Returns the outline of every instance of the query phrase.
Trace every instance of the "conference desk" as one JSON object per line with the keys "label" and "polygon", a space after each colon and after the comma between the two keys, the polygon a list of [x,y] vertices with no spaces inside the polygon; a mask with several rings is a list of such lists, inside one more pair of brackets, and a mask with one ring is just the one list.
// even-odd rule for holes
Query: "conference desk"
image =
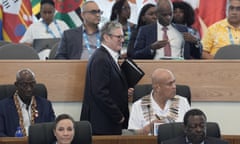
{"label": "conference desk", "polygon": [[[159,61],[153,60],[134,60],[145,73],[145,75],[139,84],[151,83],[151,73],[157,68],[166,68],[172,70],[176,78],[176,82],[180,84],[190,85],[192,96],[192,101],[234,102],[240,102],[239,92],[240,93],[239,85],[240,81],[240,60],[183,60],[179,61],[171,60],[163,60]],[[1,69],[0,74],[0,84],[14,84],[16,72],[20,69],[25,68],[31,68],[35,73],[37,82],[44,83],[48,90],[48,99],[54,102],[82,102],[85,84],[86,66],[88,61],[84,60],[49,60],[45,61],[35,60],[1,60],[0,65]]]}
{"label": "conference desk", "polygon": [[[92,143],[93,144],[157,144],[157,137],[153,136],[93,136]],[[4,137],[0,138],[0,144],[28,144],[28,138],[26,137],[22,138],[8,137]],[[240,144],[240,136],[234,135],[223,135],[222,138],[226,140],[231,144]]]}

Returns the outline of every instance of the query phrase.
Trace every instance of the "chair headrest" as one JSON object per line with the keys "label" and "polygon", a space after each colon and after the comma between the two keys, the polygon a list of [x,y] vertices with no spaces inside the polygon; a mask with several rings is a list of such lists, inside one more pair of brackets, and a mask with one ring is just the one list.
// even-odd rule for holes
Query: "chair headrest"
{"label": "chair headrest", "polygon": [[[52,143],[56,141],[56,139],[53,133],[53,130],[54,122],[50,122],[46,123],[40,123],[32,125],[29,128],[29,136],[28,138],[29,144],[48,144]],[[71,144],[91,144],[92,142],[92,133],[91,124],[87,121],[77,121],[79,122],[75,122],[75,135],[73,140]]]}
{"label": "chair headrest", "polygon": [[[16,90],[16,86],[12,84],[7,84],[5,85],[0,85],[0,100],[4,99],[5,98],[13,96]],[[39,96],[47,99],[48,94],[47,93],[47,89],[45,85],[41,83],[37,83],[34,88],[33,93],[34,96]]]}

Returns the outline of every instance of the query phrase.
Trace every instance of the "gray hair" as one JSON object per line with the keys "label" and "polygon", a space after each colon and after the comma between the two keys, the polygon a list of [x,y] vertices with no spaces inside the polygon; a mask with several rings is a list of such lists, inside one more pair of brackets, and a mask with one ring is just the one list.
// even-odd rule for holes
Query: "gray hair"
{"label": "gray hair", "polygon": [[27,68],[23,68],[25,69],[21,69],[17,71],[16,75],[16,79],[17,81],[21,79],[21,74],[24,73],[30,73],[33,77],[34,78],[35,78],[35,74],[34,73],[31,69]]}
{"label": "gray hair", "polygon": [[112,30],[113,31],[116,29],[121,28],[122,30],[122,26],[121,23],[120,23],[116,21],[111,21],[106,23],[102,26],[101,33],[101,41],[104,41],[103,35],[104,37],[105,34],[108,35],[112,34]]}

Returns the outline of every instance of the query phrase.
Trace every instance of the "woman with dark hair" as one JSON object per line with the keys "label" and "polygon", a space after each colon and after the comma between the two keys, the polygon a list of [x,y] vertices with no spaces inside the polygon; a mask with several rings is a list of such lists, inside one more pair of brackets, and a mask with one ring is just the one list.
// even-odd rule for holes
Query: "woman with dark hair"
{"label": "woman with dark hair", "polygon": [[72,117],[66,114],[62,114],[58,116],[55,121],[53,129],[53,132],[56,138],[56,142],[53,144],[71,144],[72,141],[74,137],[75,132],[74,125],[74,121]]}
{"label": "woman with dark hair", "polygon": [[188,27],[188,33],[184,33],[183,35],[186,42],[187,41],[195,44],[201,46],[200,41],[200,36],[198,31],[192,27],[192,26],[195,21],[195,13],[191,5],[186,2],[182,1],[175,1],[177,2],[173,2],[174,11],[173,22],[173,23],[180,24],[184,25]]}
{"label": "woman with dark hair", "polygon": [[129,4],[127,0],[117,0],[114,4],[112,8],[110,19],[112,21],[117,21],[122,24],[123,28],[124,36],[123,48],[121,50],[121,56],[122,58],[126,58],[127,56],[127,49],[128,45],[131,35],[132,32],[135,28],[135,24],[132,23],[127,20],[129,19],[131,14],[131,10]]}
{"label": "woman with dark hair", "polygon": [[127,54],[128,57],[131,57],[134,47],[134,45],[138,32],[139,28],[142,26],[152,23],[156,22],[157,18],[156,13],[156,9],[154,4],[149,4],[151,3],[144,5],[141,10],[139,14],[137,26],[137,28],[132,32],[130,40],[128,45]]}

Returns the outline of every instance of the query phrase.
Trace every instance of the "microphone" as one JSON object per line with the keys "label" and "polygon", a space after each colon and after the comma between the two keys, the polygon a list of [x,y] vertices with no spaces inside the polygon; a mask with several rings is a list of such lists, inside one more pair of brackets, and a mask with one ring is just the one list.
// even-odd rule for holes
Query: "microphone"
{"label": "microphone", "polygon": [[147,106],[149,118],[150,130],[150,135],[153,135],[153,126],[151,124],[151,115],[150,108],[150,104],[147,105]]}

